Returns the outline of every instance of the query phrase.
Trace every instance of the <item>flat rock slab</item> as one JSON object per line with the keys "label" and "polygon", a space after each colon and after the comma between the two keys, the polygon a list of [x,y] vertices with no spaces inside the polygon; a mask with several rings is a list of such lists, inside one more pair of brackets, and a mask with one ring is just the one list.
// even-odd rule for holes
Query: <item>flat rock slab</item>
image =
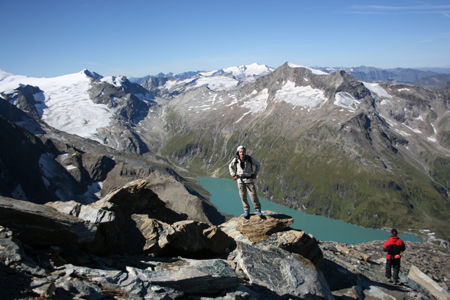
{"label": "flat rock slab", "polygon": [[269,237],[273,233],[281,231],[289,227],[295,220],[291,217],[286,215],[265,211],[263,218],[256,215],[252,215],[248,220],[242,217],[239,218],[236,225],[236,230],[240,232],[247,237],[250,241],[255,242],[263,241]]}

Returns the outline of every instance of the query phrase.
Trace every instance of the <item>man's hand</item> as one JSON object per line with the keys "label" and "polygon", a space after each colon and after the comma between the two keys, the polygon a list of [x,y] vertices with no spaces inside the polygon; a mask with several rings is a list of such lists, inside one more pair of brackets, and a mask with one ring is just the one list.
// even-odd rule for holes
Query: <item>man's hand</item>
{"label": "man's hand", "polygon": [[238,175],[234,175],[233,178],[235,181],[236,181],[238,177],[236,176]]}
{"label": "man's hand", "polygon": [[256,179],[256,174],[252,174],[251,177],[252,179]]}

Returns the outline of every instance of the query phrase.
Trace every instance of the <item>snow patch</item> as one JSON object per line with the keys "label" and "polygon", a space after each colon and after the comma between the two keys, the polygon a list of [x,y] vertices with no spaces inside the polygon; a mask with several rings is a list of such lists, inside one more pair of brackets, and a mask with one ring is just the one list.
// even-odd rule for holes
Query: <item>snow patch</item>
{"label": "snow patch", "polygon": [[413,128],[407,125],[402,123],[402,124],[410,130],[418,134],[422,134],[422,132],[418,129]]}
{"label": "snow patch", "polygon": [[393,128],[394,131],[401,135],[407,137],[411,135],[403,131],[396,128]]}
{"label": "snow patch", "polygon": [[119,77],[111,76],[106,76],[100,79],[101,82],[105,82],[110,84],[116,87],[120,88],[124,82],[124,78],[123,76]]}
{"label": "snow patch", "polygon": [[305,68],[311,71],[313,74],[318,75],[327,75],[329,74],[325,72],[320,70],[308,67],[307,66],[297,65],[289,62],[288,65],[291,68]]}
{"label": "snow patch", "polygon": [[76,166],[71,164],[72,165],[69,165],[64,168],[67,168],[65,169],[69,171],[72,170],[77,169],[77,167]]}
{"label": "snow patch", "polygon": [[251,96],[256,95],[255,96],[246,101],[241,105],[242,107],[250,109],[250,113],[256,113],[262,111],[264,111],[267,107],[268,103],[267,101],[269,96],[268,89],[266,88],[261,91],[255,95],[254,93],[252,92]]}
{"label": "snow patch", "polygon": [[382,87],[377,83],[374,83],[362,82],[366,88],[380,97],[385,98],[392,99],[392,96]]}
{"label": "snow patch", "polygon": [[85,205],[86,204],[92,203],[96,201],[101,198],[101,191],[103,187],[103,182],[99,181],[93,183],[87,187],[87,191],[83,194],[83,197],[86,201]]}
{"label": "snow patch", "polygon": [[400,92],[409,91],[411,90],[408,88],[401,88],[396,91]]}
{"label": "snow patch", "polygon": [[238,78],[252,76],[259,76],[267,74],[273,71],[274,70],[266,65],[260,65],[256,63],[251,63],[253,64],[236,66],[225,68],[224,67],[223,72],[227,73],[231,73],[234,76]]}
{"label": "snow patch", "polygon": [[214,91],[227,90],[231,89],[237,86],[239,82],[236,79],[224,76],[216,76],[212,77],[201,77],[198,79],[196,81],[195,87],[199,87],[203,85],[205,85],[210,89]]}
{"label": "snow patch", "polygon": [[428,139],[427,140],[431,142],[436,143],[437,141],[437,139],[435,137],[431,136],[426,138]]}
{"label": "snow patch", "polygon": [[177,83],[177,81],[175,80],[169,80],[165,83],[164,88],[168,90],[169,90],[173,88]]}
{"label": "snow patch", "polygon": [[289,80],[284,85],[281,89],[277,91],[275,95],[275,99],[297,106],[304,107],[309,109],[314,108],[320,106],[325,103],[327,99],[324,95],[323,90],[315,89],[310,86],[295,86],[295,83]]}
{"label": "snow patch", "polygon": [[345,108],[353,112],[357,109],[360,103],[360,101],[356,100],[350,93],[346,92],[339,92],[335,94],[335,99],[334,104],[341,107]]}

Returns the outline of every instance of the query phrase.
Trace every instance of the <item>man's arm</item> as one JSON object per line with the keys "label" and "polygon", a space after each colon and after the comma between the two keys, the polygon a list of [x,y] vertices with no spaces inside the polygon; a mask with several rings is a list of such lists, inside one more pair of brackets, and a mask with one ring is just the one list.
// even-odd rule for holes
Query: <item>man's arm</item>
{"label": "man's arm", "polygon": [[258,161],[252,157],[251,156],[252,162],[252,163],[255,167],[254,174],[256,178],[256,174],[257,176],[260,170],[260,165],[259,161]]}
{"label": "man's arm", "polygon": [[236,175],[236,166],[235,159],[237,158],[233,158],[229,165],[229,172],[232,177],[235,177]]}

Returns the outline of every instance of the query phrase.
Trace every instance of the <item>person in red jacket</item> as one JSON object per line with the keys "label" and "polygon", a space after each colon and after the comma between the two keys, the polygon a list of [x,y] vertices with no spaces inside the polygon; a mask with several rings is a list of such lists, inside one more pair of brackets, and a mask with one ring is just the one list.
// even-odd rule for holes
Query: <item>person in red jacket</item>
{"label": "person in red jacket", "polygon": [[386,268],[385,275],[388,280],[391,281],[391,267],[393,270],[393,279],[395,284],[398,284],[398,276],[400,268],[400,261],[401,257],[400,253],[405,250],[405,244],[397,235],[399,234],[395,228],[391,230],[391,235],[388,240],[384,244],[384,251],[387,252]]}

